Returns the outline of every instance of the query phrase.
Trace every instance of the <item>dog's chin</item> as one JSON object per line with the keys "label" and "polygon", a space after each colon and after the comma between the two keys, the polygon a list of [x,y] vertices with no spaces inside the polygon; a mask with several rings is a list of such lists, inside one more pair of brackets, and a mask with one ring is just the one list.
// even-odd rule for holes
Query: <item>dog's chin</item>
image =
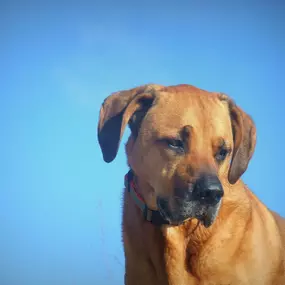
{"label": "dog's chin", "polygon": [[221,203],[221,200],[215,205],[201,205],[200,203],[193,201],[183,203],[178,206],[171,208],[169,204],[169,199],[158,199],[157,202],[158,208],[161,214],[170,224],[175,226],[180,225],[192,219],[196,219],[206,228],[210,227],[215,221],[218,214]]}
{"label": "dog's chin", "polygon": [[201,206],[200,210],[199,210],[195,213],[194,218],[198,219],[204,226],[204,227],[208,228],[209,227],[213,224],[217,217],[221,203],[221,201],[216,204],[217,205],[205,206]]}

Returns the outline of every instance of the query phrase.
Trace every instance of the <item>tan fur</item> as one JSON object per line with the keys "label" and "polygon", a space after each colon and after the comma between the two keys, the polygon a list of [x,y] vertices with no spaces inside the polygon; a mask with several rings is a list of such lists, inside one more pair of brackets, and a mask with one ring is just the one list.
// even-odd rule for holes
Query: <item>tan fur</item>
{"label": "tan fur", "polygon": [[[157,210],[156,198],[160,195],[172,198],[174,185],[181,185],[195,179],[201,171],[211,171],[217,173],[225,192],[218,215],[212,226],[206,228],[195,219],[191,219],[178,226],[167,226],[157,227],[144,220],[141,212],[135,204],[128,192],[124,192],[123,229],[123,237],[126,262],[125,284],[130,285],[211,285],[285,285],[285,220],[275,213],[266,208],[239,178],[245,170],[254,150],[255,144],[255,128],[252,120],[225,95],[217,93],[212,93],[187,85],[165,87],[157,85],[147,85],[120,93],[116,93],[107,98],[101,110],[99,126],[99,140],[107,162],[115,158],[118,143],[126,125],[141,107],[140,100],[153,98],[153,105],[146,113],[140,125],[138,137],[130,136],[126,148],[129,166],[135,171],[138,189],[150,209]],[[182,156],[175,156],[160,142],[161,138],[175,136],[183,126],[190,126],[189,152]],[[214,156],[218,143],[222,138],[233,151],[220,166],[216,163]],[[112,127],[104,127],[107,121],[116,116],[121,118],[120,133],[111,143],[107,145]],[[109,158],[107,152],[113,152]]]}

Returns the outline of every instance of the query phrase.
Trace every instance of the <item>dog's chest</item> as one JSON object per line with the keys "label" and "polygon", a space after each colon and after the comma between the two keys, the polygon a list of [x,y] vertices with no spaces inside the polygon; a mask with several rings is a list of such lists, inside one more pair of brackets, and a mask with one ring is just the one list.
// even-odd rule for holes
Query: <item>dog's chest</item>
{"label": "dog's chest", "polygon": [[195,240],[186,240],[182,232],[170,227],[165,234],[164,262],[165,266],[166,274],[168,278],[168,284],[175,285],[177,284],[182,285],[266,285],[271,284],[270,279],[266,271],[260,272],[257,274],[252,274],[253,267],[250,268],[243,265],[246,264],[237,258],[233,259],[231,258],[232,254],[229,250],[225,252],[222,247],[220,248],[215,247],[210,244],[207,246],[204,245],[203,250],[195,243]]}
{"label": "dog's chest", "polygon": [[[251,275],[246,268],[240,268],[237,264],[227,263],[222,263],[217,255],[216,262],[210,257],[204,259],[198,256],[192,256],[192,261],[187,254],[182,240],[175,236],[169,240],[153,231],[152,235],[150,232],[142,232],[136,236],[136,240],[131,239],[132,235],[127,239],[126,262],[126,275],[127,285],[143,285],[147,284],[152,285],[265,285],[264,278],[255,282],[246,278]],[[198,268],[192,268],[192,264],[197,264]]]}

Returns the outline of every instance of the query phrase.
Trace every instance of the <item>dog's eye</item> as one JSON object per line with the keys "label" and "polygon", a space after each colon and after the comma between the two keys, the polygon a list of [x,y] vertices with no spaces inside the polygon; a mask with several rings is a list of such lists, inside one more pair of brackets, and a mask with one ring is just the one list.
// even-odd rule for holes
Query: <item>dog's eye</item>
{"label": "dog's eye", "polygon": [[183,152],[184,150],[184,146],[182,141],[181,140],[173,139],[167,139],[166,142],[169,148],[170,148],[176,151]]}
{"label": "dog's eye", "polygon": [[229,150],[225,148],[222,148],[216,153],[215,158],[218,162],[220,162],[224,161],[229,152]]}

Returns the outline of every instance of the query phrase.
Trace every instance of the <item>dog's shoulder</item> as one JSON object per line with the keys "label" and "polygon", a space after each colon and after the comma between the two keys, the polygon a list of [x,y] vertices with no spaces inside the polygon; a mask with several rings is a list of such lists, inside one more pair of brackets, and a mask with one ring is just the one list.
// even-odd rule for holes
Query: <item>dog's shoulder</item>
{"label": "dog's shoulder", "polygon": [[277,213],[273,211],[270,211],[275,220],[276,224],[277,224],[282,242],[282,249],[281,258],[280,271],[279,278],[280,279],[276,280],[276,284],[284,284],[285,282],[285,218],[282,217]]}
{"label": "dog's shoulder", "polygon": [[274,218],[279,229],[280,233],[284,246],[285,246],[285,218],[282,217],[277,213],[271,210],[272,211],[270,211]]}

